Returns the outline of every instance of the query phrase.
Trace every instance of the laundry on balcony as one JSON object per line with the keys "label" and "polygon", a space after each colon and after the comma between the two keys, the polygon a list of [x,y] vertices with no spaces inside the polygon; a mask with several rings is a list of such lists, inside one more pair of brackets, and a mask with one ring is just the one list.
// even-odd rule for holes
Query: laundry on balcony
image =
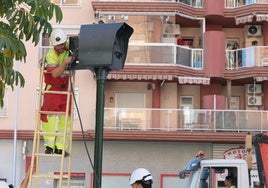
{"label": "laundry on balcony", "polygon": [[178,80],[179,84],[198,84],[209,85],[210,83],[210,78],[198,77],[190,77],[182,76],[178,76]]}

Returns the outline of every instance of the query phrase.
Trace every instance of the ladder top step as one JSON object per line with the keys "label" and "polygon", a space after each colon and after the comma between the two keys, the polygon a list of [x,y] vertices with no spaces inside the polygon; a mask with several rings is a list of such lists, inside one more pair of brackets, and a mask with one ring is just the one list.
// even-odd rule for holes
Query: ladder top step
{"label": "ladder top step", "polygon": [[[34,153],[35,157],[36,156],[49,157],[47,158],[51,157],[52,159],[52,157],[57,158],[61,158],[62,156],[62,154],[52,154],[38,153]],[[70,155],[69,151],[68,154]],[[66,156],[65,158],[67,158]]]}
{"label": "ladder top step", "polygon": [[59,174],[33,174],[32,177],[35,178],[51,179],[58,179],[65,178],[65,179],[69,178],[69,177],[68,173],[63,173],[62,176],[59,172]]}

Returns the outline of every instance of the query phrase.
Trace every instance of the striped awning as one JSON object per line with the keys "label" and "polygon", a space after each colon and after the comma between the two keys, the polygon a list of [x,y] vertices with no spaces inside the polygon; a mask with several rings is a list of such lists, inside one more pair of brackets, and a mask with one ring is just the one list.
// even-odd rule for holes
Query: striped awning
{"label": "striped awning", "polygon": [[114,74],[110,73],[112,74],[108,74],[107,79],[112,80],[110,79],[119,80],[172,80],[173,78],[173,76],[171,75],[153,75],[137,74]]}
{"label": "striped awning", "polygon": [[268,21],[268,14],[257,14],[255,15],[256,17],[256,21]]}
{"label": "striped awning", "polygon": [[246,15],[248,16],[236,17],[235,20],[237,26],[239,24],[242,23],[252,22],[253,20],[254,15]]}
{"label": "striped awning", "polygon": [[210,83],[210,78],[198,77],[190,77],[182,76],[178,76],[178,80],[179,84],[196,84],[209,85]]}
{"label": "striped awning", "polygon": [[254,15],[256,17],[256,21],[260,22],[263,21],[268,21],[268,14],[253,14],[255,15],[251,14],[253,15],[248,15],[240,17],[236,17],[235,20],[237,25],[241,23],[244,24],[242,23],[252,22],[253,20]]}
{"label": "striped awning", "polygon": [[268,77],[264,76],[263,77],[259,76],[258,77],[254,77],[257,82],[267,81],[268,79]]}

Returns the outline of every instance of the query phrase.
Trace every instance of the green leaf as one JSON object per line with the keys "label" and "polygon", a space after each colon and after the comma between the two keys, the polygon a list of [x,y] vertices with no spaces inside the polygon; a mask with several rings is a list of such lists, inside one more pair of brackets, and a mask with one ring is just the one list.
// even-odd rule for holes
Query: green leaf
{"label": "green leaf", "polygon": [[63,17],[62,12],[59,6],[55,6],[56,22],[59,23],[61,22]]}
{"label": "green leaf", "polygon": [[[57,23],[60,23],[62,20],[62,12],[59,6],[52,3],[48,0],[0,0],[0,68],[0,106],[3,106],[3,99],[6,87],[8,86],[13,89],[15,85],[20,85],[22,88],[25,84],[25,81],[21,73],[13,69],[14,64],[14,60],[26,62],[27,53],[25,46],[23,42],[31,40],[35,46],[38,45],[40,38],[40,34],[51,33],[52,27],[49,21],[55,17]],[[1,21],[6,19],[6,22]]]}

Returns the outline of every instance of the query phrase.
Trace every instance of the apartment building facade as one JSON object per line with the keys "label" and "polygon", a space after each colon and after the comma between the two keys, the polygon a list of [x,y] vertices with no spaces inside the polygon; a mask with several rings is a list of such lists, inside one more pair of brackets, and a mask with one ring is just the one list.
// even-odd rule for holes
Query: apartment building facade
{"label": "apartment building facade", "polygon": [[[267,114],[268,102],[267,66],[268,60],[268,0],[243,1],[223,0],[140,1],[109,1],[59,0],[54,2],[61,6],[64,15],[62,23],[58,25],[54,24],[54,28],[63,28],[69,36],[78,35],[81,25],[97,23],[101,20],[105,23],[125,22],[134,28],[134,32],[130,38],[124,70],[109,71],[105,87],[103,168],[103,187],[129,187],[128,178],[132,170],[139,167],[149,168],[154,177],[154,187],[167,188],[186,184],[178,178],[178,171],[184,167],[185,162],[192,158],[198,150],[204,150],[207,158],[242,158],[245,153],[243,147],[246,132],[256,133],[267,130],[268,122]],[[27,64],[17,62],[16,66],[25,76],[26,86],[12,91],[8,89],[5,101],[5,106],[1,111],[0,145],[4,154],[3,162],[0,166],[0,177],[12,183],[18,184],[23,177],[30,162],[33,132],[38,117],[37,106],[37,91],[39,87],[39,61],[51,46],[48,39],[44,35],[38,48],[26,42],[28,51]],[[74,131],[73,136],[74,144],[72,154],[72,187],[92,187],[93,168],[85,149],[81,127],[85,130],[84,134],[89,152],[93,156],[94,152],[96,95],[96,81],[94,73],[89,70],[76,70],[75,89],[78,106],[74,116]],[[53,173],[57,173],[53,161],[47,161],[43,164]],[[57,181],[46,181],[43,187],[56,187]]]}

